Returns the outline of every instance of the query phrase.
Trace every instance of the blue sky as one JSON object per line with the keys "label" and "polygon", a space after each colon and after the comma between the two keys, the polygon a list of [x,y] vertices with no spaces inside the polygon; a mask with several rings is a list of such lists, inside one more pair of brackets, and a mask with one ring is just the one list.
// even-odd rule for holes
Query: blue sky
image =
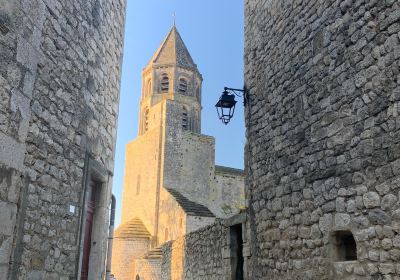
{"label": "blue sky", "polygon": [[214,106],[220,95],[224,86],[239,88],[243,87],[243,0],[237,0],[132,0],[128,0],[125,34],[124,56],[122,72],[120,104],[119,111],[117,145],[113,187],[113,191],[117,199],[117,210],[116,223],[120,223],[125,153],[125,144],[137,137],[138,127],[138,114],[141,89],[141,72],[161,43],[173,24],[173,13],[176,13],[176,26],[200,72],[203,76],[202,95],[202,133],[216,137],[216,164],[232,167],[243,168],[243,149],[245,144],[243,111],[242,100],[238,100],[237,109],[234,117],[226,127],[219,120]]}

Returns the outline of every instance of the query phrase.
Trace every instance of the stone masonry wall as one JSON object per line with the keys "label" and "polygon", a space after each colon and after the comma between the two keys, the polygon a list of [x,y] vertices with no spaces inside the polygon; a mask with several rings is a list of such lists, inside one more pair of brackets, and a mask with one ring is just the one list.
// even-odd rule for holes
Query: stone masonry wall
{"label": "stone masonry wall", "polygon": [[[111,174],[113,170],[123,38],[125,0],[0,0],[0,115],[0,279],[77,279],[79,256],[79,235],[83,197],[83,174],[86,151]],[[97,234],[107,234],[108,208],[112,184],[105,184],[106,199],[99,205],[104,211],[103,222]],[[95,272],[104,274],[104,268],[101,264]],[[104,248],[105,243],[100,243],[98,248]],[[106,241],[106,236],[101,236],[102,240]],[[99,277],[94,274],[90,277]]]}
{"label": "stone masonry wall", "polygon": [[[252,248],[248,279],[400,279],[400,203],[399,199],[400,151],[400,42],[400,2],[391,0],[382,1],[372,0],[328,0],[324,1],[310,0],[245,0],[245,81],[251,99],[246,109],[247,143],[246,150],[247,194],[249,209]],[[342,262],[332,257],[332,234],[339,230],[350,230],[356,239],[358,260]]]}
{"label": "stone masonry wall", "polygon": [[137,279],[135,278],[138,274],[140,280],[157,280],[161,279],[161,259],[159,258],[152,258],[154,259],[145,258],[143,259],[141,259],[135,260],[135,275],[130,275],[132,276],[128,279]]}
{"label": "stone masonry wall", "polygon": [[186,234],[186,228],[188,220],[188,216],[172,195],[163,187],[160,190],[160,204],[159,208],[158,235],[158,244],[161,244],[170,240],[173,240]]}
{"label": "stone masonry wall", "polygon": [[125,167],[124,178],[124,183],[122,207],[122,217],[121,224],[125,223],[136,217],[140,218],[150,233],[154,236],[155,230],[155,215],[157,191],[157,187],[160,182],[159,175],[160,169],[159,162],[161,155],[160,147],[161,133],[158,129],[154,129],[141,136],[126,145]]}
{"label": "stone masonry wall", "polygon": [[163,251],[163,256],[161,268],[161,279],[164,280],[195,280],[199,279],[216,280],[227,279],[228,274],[226,271],[229,267],[229,259],[225,258],[223,253],[227,245],[227,229],[220,220],[207,227],[198,230],[176,240],[167,243],[162,247]]}
{"label": "stone masonry wall", "polygon": [[240,212],[240,210],[245,208],[244,183],[244,174],[243,170],[231,168],[220,166],[215,166],[215,174],[214,179],[209,192],[208,206],[211,211],[216,214],[217,217],[224,218],[230,217]]}
{"label": "stone masonry wall", "polygon": [[186,218],[186,233],[190,233],[198,230],[202,228],[210,225],[214,223],[215,221],[215,217],[207,217],[197,216],[187,215]]}
{"label": "stone masonry wall", "polygon": [[135,260],[141,257],[148,252],[150,243],[149,239],[141,239],[139,238],[135,239],[131,239],[115,236],[113,244],[112,272],[117,280],[127,280],[136,279],[132,276],[135,272]]}
{"label": "stone masonry wall", "polygon": [[165,144],[165,153],[163,175],[163,181],[164,187],[175,189],[191,200],[208,207],[217,217],[222,218],[230,217],[239,212],[239,208],[244,204],[244,176],[241,170],[221,166],[215,167],[215,140],[213,137],[188,131],[182,131],[181,126],[181,117],[175,117],[180,115],[181,104],[167,100],[166,113]]}
{"label": "stone masonry wall", "polygon": [[209,136],[204,135],[182,130],[182,119],[181,115],[182,104],[168,100],[166,102],[165,130],[163,183],[163,187],[175,189],[191,200],[207,206],[208,196],[208,192],[214,172],[214,138]]}

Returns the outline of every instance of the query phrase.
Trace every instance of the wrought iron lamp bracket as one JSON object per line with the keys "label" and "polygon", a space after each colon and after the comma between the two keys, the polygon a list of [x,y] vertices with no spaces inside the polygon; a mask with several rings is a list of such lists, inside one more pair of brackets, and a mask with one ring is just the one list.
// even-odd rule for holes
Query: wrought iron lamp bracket
{"label": "wrought iron lamp bracket", "polygon": [[243,105],[246,106],[248,102],[248,93],[246,89],[247,88],[242,89],[238,89],[234,88],[224,87],[224,91],[227,91],[234,94],[239,97],[243,97]]}

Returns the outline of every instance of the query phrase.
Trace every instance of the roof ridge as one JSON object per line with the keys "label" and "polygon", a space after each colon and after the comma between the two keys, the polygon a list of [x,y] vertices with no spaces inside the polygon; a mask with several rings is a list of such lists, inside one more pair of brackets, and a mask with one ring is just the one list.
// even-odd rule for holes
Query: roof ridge
{"label": "roof ridge", "polygon": [[150,63],[154,63],[160,55],[162,50],[163,50],[166,44],[166,42],[172,33],[173,29],[172,27],[166,36],[163,40],[159,47],[153,56],[150,62]]}
{"label": "roof ridge", "polygon": [[183,67],[188,67],[197,68],[197,66],[194,62],[176,26],[172,26],[172,27],[164,39],[161,44],[152,57],[148,65],[153,63],[168,64],[174,64]]}
{"label": "roof ridge", "polygon": [[129,221],[122,224],[115,230],[115,237],[118,238],[150,238],[151,236],[149,232],[143,223],[140,218],[135,217],[130,220]]}
{"label": "roof ridge", "polygon": [[176,189],[166,188],[167,191],[174,197],[176,201],[182,208],[187,214],[193,214],[196,216],[211,217],[215,217],[215,215],[205,206],[199,203],[193,201],[189,199],[178,191]]}

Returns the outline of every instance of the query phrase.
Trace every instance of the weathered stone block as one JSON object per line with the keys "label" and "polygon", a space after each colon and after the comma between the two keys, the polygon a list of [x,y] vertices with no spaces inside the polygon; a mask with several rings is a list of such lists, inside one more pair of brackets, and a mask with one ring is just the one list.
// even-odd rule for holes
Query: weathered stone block
{"label": "weathered stone block", "polygon": [[[250,91],[246,117],[248,147],[247,154],[249,172],[247,182],[252,186],[249,190],[249,205],[257,205],[257,212],[250,211],[251,231],[256,241],[261,243],[266,231],[263,225],[268,225],[268,234],[290,221],[304,234],[304,228],[311,228],[310,239],[301,244],[294,242],[289,254],[282,254],[282,245],[289,241],[289,234],[282,234],[278,243],[270,242],[267,250],[255,243],[250,262],[250,279],[392,279],[400,274],[389,266],[397,257],[398,243],[396,237],[400,229],[399,192],[395,179],[399,173],[398,162],[398,109],[396,104],[399,96],[398,67],[399,57],[396,53],[400,43],[397,24],[394,20],[400,7],[396,1],[299,1],[295,2],[251,0],[245,2],[245,82]],[[355,234],[359,261],[347,262],[332,265],[327,252],[333,242],[329,238],[333,230],[350,230]],[[258,195],[268,189],[271,193],[278,190],[281,197],[295,193],[292,189],[287,195],[283,193],[294,176],[298,179],[305,179],[305,187],[302,192],[303,198],[297,205],[292,204],[289,212],[282,198],[282,208],[271,215],[257,215],[272,204],[276,197],[266,197],[262,205]],[[281,264],[295,261],[307,260],[300,271]],[[295,141],[290,130],[300,126],[305,132],[303,137]],[[279,177],[271,187],[262,174],[268,174],[269,178]],[[319,246],[317,227],[321,232],[323,241]],[[308,213],[316,213],[318,218],[315,222]],[[381,269],[380,264],[390,264]],[[309,205],[305,200],[313,200]]]}
{"label": "weathered stone block", "polygon": [[374,209],[369,212],[369,220],[370,220],[372,224],[386,225],[390,224],[391,220],[390,216],[380,209]]}
{"label": "weathered stone block", "polygon": [[17,207],[15,204],[8,203],[4,202],[0,202],[0,224],[2,225],[0,228],[0,234],[3,235],[9,236],[13,235],[14,230],[16,221]]}
{"label": "weathered stone block", "polygon": [[380,206],[380,197],[378,193],[374,192],[369,192],[363,195],[363,201],[366,208],[372,208]]}
{"label": "weathered stone block", "polygon": [[9,263],[12,250],[12,243],[13,237],[11,236],[9,237],[3,238],[3,240],[4,241],[0,242],[0,266],[5,264],[6,265],[10,264]]}
{"label": "weathered stone block", "polygon": [[335,214],[335,227],[341,229],[347,229],[349,226],[351,222],[351,219],[349,214],[340,213],[336,213],[338,214]]}

